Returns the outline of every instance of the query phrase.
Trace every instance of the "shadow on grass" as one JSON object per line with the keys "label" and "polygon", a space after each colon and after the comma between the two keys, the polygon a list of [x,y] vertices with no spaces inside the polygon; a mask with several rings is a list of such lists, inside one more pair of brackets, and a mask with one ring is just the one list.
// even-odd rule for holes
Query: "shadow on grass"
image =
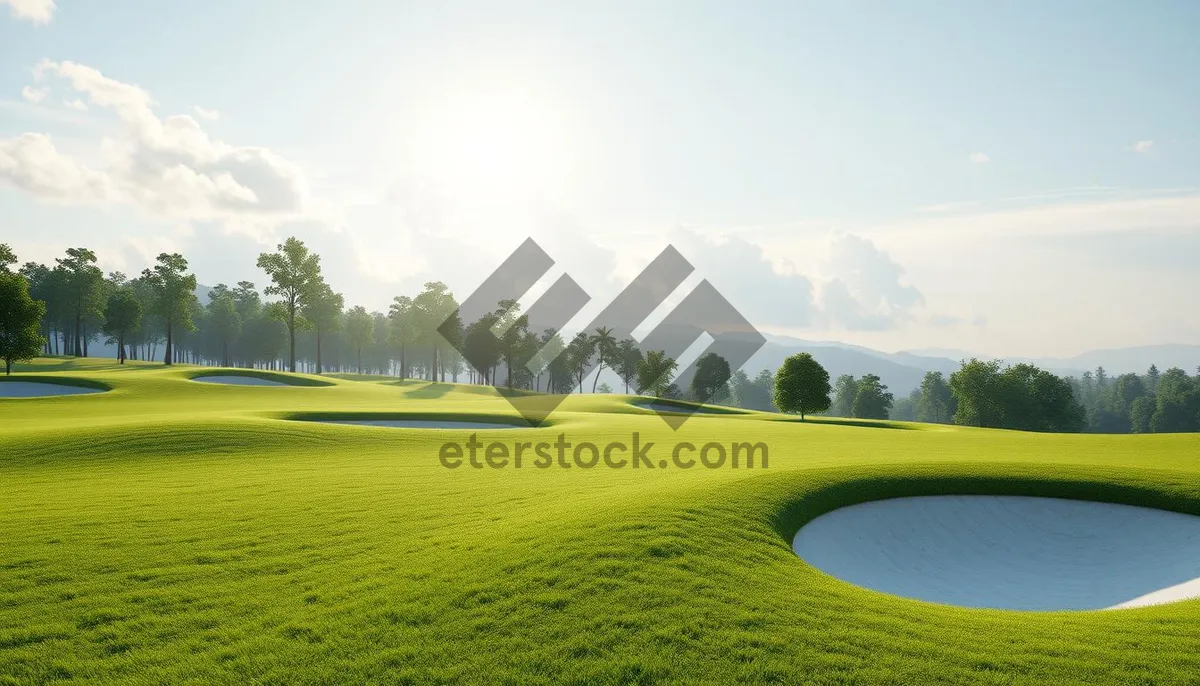
{"label": "shadow on grass", "polygon": [[843,418],[809,417],[802,420],[798,417],[785,417],[774,421],[794,423],[801,423],[813,425],[831,425],[883,429],[906,430],[921,430],[917,427],[883,420],[871,420]]}
{"label": "shadow on grass", "polygon": [[395,412],[363,411],[340,412],[334,411],[313,411],[311,412],[294,412],[271,415],[275,418],[291,421],[320,422],[355,421],[393,421],[468,422],[492,424],[522,428],[542,428],[552,424],[546,420],[538,424],[534,424],[519,416],[476,413]]}

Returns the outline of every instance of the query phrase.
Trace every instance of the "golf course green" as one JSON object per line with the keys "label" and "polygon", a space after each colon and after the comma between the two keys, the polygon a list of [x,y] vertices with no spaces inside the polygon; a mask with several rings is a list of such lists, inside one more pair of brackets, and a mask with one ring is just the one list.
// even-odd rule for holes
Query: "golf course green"
{"label": "golf course green", "polygon": [[[1200,434],[1101,435],[1037,433],[742,412],[694,416],[677,431],[623,395],[572,395],[541,426],[525,428],[507,401],[486,387],[371,377],[295,377],[295,385],[265,386],[193,382],[194,377],[249,372],[92,359],[46,358],[15,366],[11,381],[36,378],[110,389],[103,393],[0,398],[0,684],[54,683],[403,684],[1187,684],[1200,676],[1200,600],[1122,610],[1039,612],[970,609],[906,599],[860,588],[822,573],[793,553],[791,540],[803,523],[842,506],[903,495],[1024,495],[1107,501],[1200,515]],[[635,434],[651,458],[616,466],[534,461],[444,465],[446,442],[516,443],[630,444]],[[673,463],[672,447],[717,444],[731,458],[715,469]],[[736,444],[764,444],[752,463],[731,464]],[[409,419],[412,427],[333,422]],[[434,428],[436,421],[469,422],[469,428]]]}

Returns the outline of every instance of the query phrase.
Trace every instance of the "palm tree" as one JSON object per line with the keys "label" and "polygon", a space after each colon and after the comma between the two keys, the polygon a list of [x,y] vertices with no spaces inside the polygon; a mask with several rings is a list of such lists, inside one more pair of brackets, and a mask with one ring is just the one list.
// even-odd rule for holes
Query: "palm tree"
{"label": "palm tree", "polygon": [[664,350],[653,350],[647,352],[643,361],[638,365],[637,384],[639,393],[648,391],[656,397],[661,397],[671,385],[671,379],[679,364],[674,359],[667,356]]}
{"label": "palm tree", "polygon": [[593,384],[593,393],[595,393],[599,377],[605,366],[606,361],[610,361],[615,357],[616,349],[616,340],[612,333],[612,330],[607,327],[601,326],[596,328],[596,333],[590,337],[591,342],[598,354],[598,366]]}

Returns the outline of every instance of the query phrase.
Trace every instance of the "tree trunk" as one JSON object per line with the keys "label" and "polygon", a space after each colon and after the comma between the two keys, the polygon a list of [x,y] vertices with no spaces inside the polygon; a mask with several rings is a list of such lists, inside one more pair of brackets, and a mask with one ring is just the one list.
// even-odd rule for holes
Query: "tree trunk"
{"label": "tree trunk", "polygon": [[295,342],[295,303],[294,299],[289,304],[289,317],[288,326],[290,343],[289,356],[290,372],[296,373]]}
{"label": "tree trunk", "polygon": [[357,362],[358,374],[362,374],[361,346],[359,346],[357,350]]}
{"label": "tree trunk", "polygon": [[118,350],[119,364],[125,364],[125,354],[124,339],[123,332],[118,335]]}
{"label": "tree trunk", "polygon": [[317,329],[316,334],[316,374],[319,375],[322,373],[321,345],[321,333],[319,329]]}
{"label": "tree trunk", "polygon": [[173,361],[173,344],[172,327],[170,318],[168,315],[166,323],[166,339],[164,351],[164,365],[171,365]]}
{"label": "tree trunk", "polygon": [[80,334],[81,330],[81,310],[77,308],[75,319],[75,329],[74,333],[75,337],[74,344],[75,357],[82,356],[83,353],[81,345],[81,338]]}

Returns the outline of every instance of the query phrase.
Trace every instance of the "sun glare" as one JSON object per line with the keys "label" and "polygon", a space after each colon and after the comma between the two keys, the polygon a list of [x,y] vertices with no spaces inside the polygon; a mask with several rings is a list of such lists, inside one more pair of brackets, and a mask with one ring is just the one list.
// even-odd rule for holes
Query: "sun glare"
{"label": "sun glare", "polygon": [[567,165],[566,153],[567,143],[560,121],[551,107],[528,94],[516,91],[461,93],[432,109],[415,142],[422,173],[432,182],[461,202],[488,206],[503,205],[525,205],[545,199],[563,190],[561,184]]}

